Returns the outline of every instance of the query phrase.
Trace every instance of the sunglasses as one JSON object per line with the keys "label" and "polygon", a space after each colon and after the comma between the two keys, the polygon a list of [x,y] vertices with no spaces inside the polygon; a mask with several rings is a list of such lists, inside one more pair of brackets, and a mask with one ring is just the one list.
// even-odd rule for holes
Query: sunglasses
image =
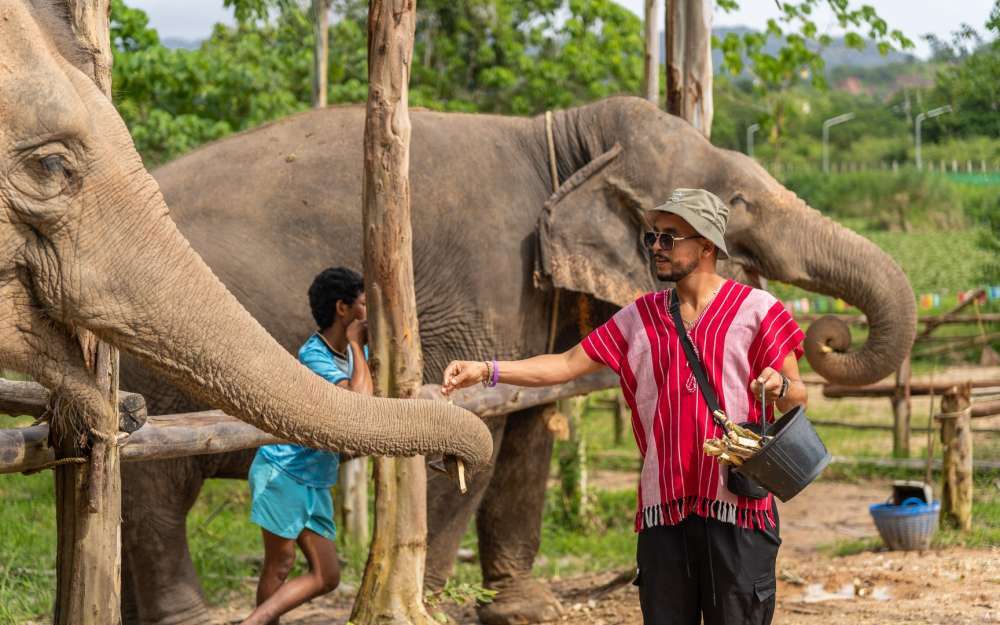
{"label": "sunglasses", "polygon": [[702,235],[676,236],[669,233],[650,231],[646,231],[643,235],[643,239],[644,245],[651,250],[658,240],[662,250],[672,250],[676,241],[704,238]]}

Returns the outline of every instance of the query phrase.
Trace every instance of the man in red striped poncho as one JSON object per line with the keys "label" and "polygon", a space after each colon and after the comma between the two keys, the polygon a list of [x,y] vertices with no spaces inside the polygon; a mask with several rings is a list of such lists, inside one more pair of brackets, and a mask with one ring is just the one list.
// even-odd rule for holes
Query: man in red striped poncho
{"label": "man in red striped poncho", "polygon": [[704,440],[721,436],[687,361],[668,307],[677,297],[683,323],[723,410],[734,423],[761,423],[761,385],[767,399],[766,418],[773,421],[775,404],[781,412],[806,402],[806,391],[797,371],[804,335],[782,304],[769,293],[725,279],[716,273],[716,260],[728,257],[724,237],[729,208],[715,195],[700,189],[677,189],[667,202],[646,214],[649,230],[644,236],[660,280],[676,283],[676,288],[642,296],[565,353],[544,355],[513,362],[452,362],[444,373],[443,393],[477,383],[543,386],[563,383],[606,366],[619,374],[622,391],[631,409],[634,434],[642,460],[636,520],[640,599],[645,624],[658,625],[734,624],[765,625],[771,622],[775,599],[775,560],[780,542],[777,511],[770,493],[760,499],[736,494],[727,467],[703,452]]}

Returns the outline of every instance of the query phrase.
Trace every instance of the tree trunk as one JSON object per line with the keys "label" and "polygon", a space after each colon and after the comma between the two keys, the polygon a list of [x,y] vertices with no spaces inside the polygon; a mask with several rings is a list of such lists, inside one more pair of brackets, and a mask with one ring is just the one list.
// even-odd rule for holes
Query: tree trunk
{"label": "tree trunk", "polygon": [[966,531],[971,530],[971,513],[973,493],[973,457],[971,423],[971,386],[967,382],[946,393],[942,398],[940,415],[943,458],[943,479],[941,515],[941,525],[956,527]]}
{"label": "tree trunk", "polygon": [[[89,457],[89,463],[61,465],[55,468],[57,537],[56,596],[53,625],[117,625],[120,621],[121,475],[118,443],[118,354],[116,349],[98,341],[89,331],[81,330],[78,334],[79,343],[89,370],[94,374],[95,384],[108,401],[102,414],[77,414],[72,409],[55,411],[51,420],[52,436],[56,449],[56,458]],[[65,0],[67,14],[77,45],[90,60],[90,76],[107,97],[111,98],[111,73],[112,57],[110,43],[109,0]]]}
{"label": "tree trunk", "polygon": [[324,108],[327,104],[328,29],[328,19],[330,7],[330,0],[312,0],[314,19],[315,36],[313,66],[312,97],[312,104],[314,108]]}
{"label": "tree trunk", "polygon": [[659,36],[658,29],[657,0],[645,0],[644,9],[644,63],[643,98],[657,104],[659,100]]}
{"label": "tree trunk", "polygon": [[[416,397],[422,382],[422,355],[417,322],[412,263],[412,233],[410,220],[409,147],[411,128],[407,104],[416,15],[416,0],[371,0],[369,7],[368,32],[369,90],[364,141],[364,259],[372,365],[377,393],[403,398]],[[393,459],[375,459],[376,496],[375,529],[365,573],[350,620],[355,624],[408,623],[432,625],[433,621],[423,604],[423,583],[426,547],[426,477],[423,457]]]}
{"label": "tree trunk", "polygon": [[685,119],[706,136],[710,136],[713,115],[711,45],[712,0],[665,0],[666,95],[667,111]]}

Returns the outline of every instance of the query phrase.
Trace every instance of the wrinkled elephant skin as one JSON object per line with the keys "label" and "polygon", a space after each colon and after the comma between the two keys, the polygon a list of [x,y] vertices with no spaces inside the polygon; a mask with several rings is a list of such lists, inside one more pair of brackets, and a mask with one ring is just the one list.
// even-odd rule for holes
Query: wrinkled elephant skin
{"label": "wrinkled elephant skin", "polygon": [[[767,277],[843,298],[866,312],[873,332],[858,352],[840,353],[835,328],[810,333],[808,349],[813,367],[831,379],[856,383],[876,380],[895,369],[914,333],[915,311],[908,282],[894,261],[868,241],[820,216],[744,155],[715,148],[684,122],[637,98],[614,98],[553,115],[560,190],[552,194],[544,119],[413,111],[411,156],[415,281],[427,381],[435,381],[451,358],[518,358],[546,351],[553,294],[551,285],[589,295],[590,319],[580,319],[579,295],[561,297],[557,349],[579,341],[581,328],[595,325],[640,293],[655,288],[640,240],[640,212],[662,202],[675,187],[706,187],[731,206],[728,274],[748,282]],[[204,147],[154,172],[182,232],[242,304],[287,350],[295,350],[313,327],[305,295],[313,275],[334,263],[360,267],[363,108],[340,107],[307,112]],[[430,476],[428,586],[439,586],[450,572],[461,536],[476,512],[485,585],[502,590],[496,607],[482,616],[491,622],[539,619],[558,610],[550,596],[530,581],[531,564],[537,551],[551,439],[534,410],[491,421],[497,465],[473,481],[470,494],[462,499],[449,483]],[[196,622],[204,612],[184,540],[183,518],[205,477],[243,473],[249,454],[230,462],[206,457],[146,465],[125,479],[132,530],[126,529],[127,566],[143,568],[130,585],[145,623],[159,623],[170,607],[184,606],[183,623]],[[139,367],[125,366],[125,387],[146,394],[154,413],[192,408],[182,395]],[[536,601],[507,610],[512,588]],[[167,519],[169,525],[153,541],[147,521]],[[175,493],[165,507],[161,493]],[[162,556],[173,563],[159,570]]]}

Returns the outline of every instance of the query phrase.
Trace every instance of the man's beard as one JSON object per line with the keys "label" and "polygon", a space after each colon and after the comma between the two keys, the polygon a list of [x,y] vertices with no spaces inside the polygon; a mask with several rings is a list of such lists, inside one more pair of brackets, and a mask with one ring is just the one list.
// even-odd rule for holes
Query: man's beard
{"label": "man's beard", "polygon": [[676,261],[672,261],[670,271],[666,273],[657,273],[657,277],[660,281],[676,283],[691,274],[698,266],[698,260],[695,259],[684,265],[679,265]]}

